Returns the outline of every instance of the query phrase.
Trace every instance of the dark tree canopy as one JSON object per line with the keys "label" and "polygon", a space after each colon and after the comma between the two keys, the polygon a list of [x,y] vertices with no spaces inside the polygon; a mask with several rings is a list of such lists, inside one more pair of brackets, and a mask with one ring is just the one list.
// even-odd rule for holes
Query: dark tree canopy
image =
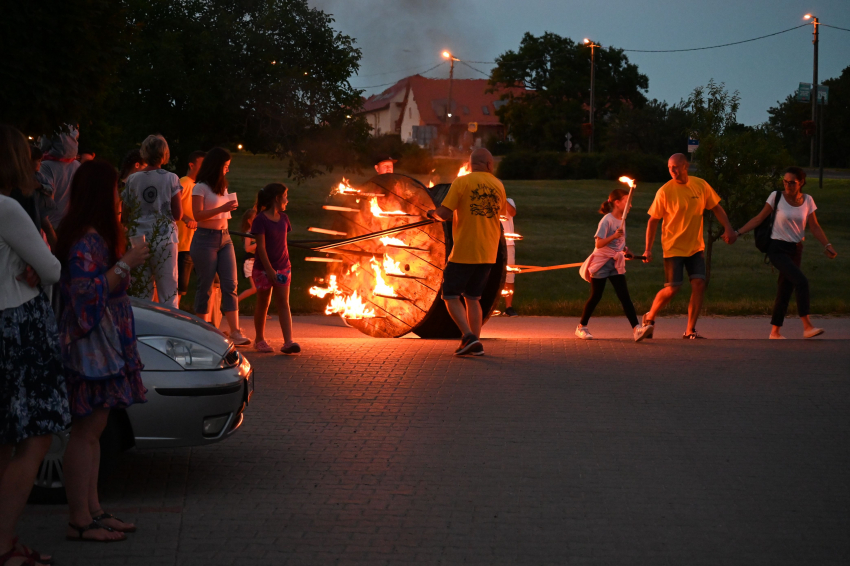
{"label": "dark tree canopy", "polygon": [[607,151],[632,151],[663,156],[685,151],[692,117],[684,107],[684,102],[672,105],[654,99],[642,107],[634,107],[623,105],[618,113],[610,117],[607,126],[604,146]]}
{"label": "dark tree canopy", "polygon": [[[839,77],[826,80],[821,83],[829,87],[829,99],[824,116],[824,166],[835,167],[845,168],[850,167],[850,144],[847,140],[847,132],[850,132],[850,66],[844,69]],[[769,109],[769,127],[781,137],[785,146],[798,164],[808,166],[810,157],[810,139],[804,135],[802,123],[811,119],[811,104],[799,102],[790,94],[784,101]]]}
{"label": "dark tree canopy", "polygon": [[[500,118],[520,147],[539,150],[562,150],[566,133],[571,132],[576,142],[581,130],[581,124],[588,121],[591,49],[580,43],[548,32],[538,37],[529,33],[525,34],[517,51],[510,50],[498,57],[490,78],[490,84],[495,87],[523,86],[531,91],[526,94],[513,98],[497,112]],[[622,106],[642,107],[647,101],[643,92],[648,89],[648,78],[639,72],[637,66],[630,63],[622,50],[611,47],[596,50],[595,99],[597,130],[596,140],[603,140],[604,121],[599,119],[618,112]]]}

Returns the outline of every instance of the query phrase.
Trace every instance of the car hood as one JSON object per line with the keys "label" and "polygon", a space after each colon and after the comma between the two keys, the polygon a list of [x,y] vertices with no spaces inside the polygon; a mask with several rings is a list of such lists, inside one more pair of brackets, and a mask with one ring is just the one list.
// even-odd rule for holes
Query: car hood
{"label": "car hood", "polygon": [[179,310],[172,309],[157,303],[137,298],[131,298],[137,336],[168,336],[193,341],[219,354],[223,355],[227,352],[231,345],[228,339],[214,327],[194,316]]}

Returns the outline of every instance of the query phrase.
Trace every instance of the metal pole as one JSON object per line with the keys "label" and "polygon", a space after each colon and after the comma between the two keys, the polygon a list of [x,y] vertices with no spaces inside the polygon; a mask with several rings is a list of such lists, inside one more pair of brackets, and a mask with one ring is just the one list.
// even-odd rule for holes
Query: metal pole
{"label": "metal pole", "polygon": [[450,60],[450,81],[449,88],[448,103],[446,113],[447,122],[448,124],[452,115],[451,107],[452,99],[453,74],[454,60],[454,56]]}
{"label": "metal pole", "polygon": [[818,109],[819,117],[819,122],[817,127],[819,142],[818,156],[819,166],[819,188],[823,188],[823,171],[824,167],[823,150],[823,138],[824,136],[823,129],[825,106],[826,105],[820,104]]}
{"label": "metal pole", "polygon": [[[817,120],[817,96],[818,74],[818,30],[819,20],[815,16],[813,19],[813,34],[814,56],[813,66],[812,101],[812,121],[818,129]],[[815,167],[816,141],[814,135],[811,140],[810,153],[810,167]]]}
{"label": "metal pole", "polygon": [[593,152],[594,130],[594,93],[595,87],[595,44],[591,43],[591,77],[590,100],[590,116],[589,120],[590,126],[590,133],[588,147],[588,153]]}

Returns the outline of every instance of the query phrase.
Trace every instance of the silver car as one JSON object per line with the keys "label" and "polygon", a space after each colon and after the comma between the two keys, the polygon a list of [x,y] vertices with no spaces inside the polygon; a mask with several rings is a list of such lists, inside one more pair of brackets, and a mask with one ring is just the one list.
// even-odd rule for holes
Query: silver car
{"label": "silver car", "polygon": [[[132,298],[139,354],[144,365],[142,377],[147,393],[148,403],[130,406],[127,410],[113,410],[101,440],[102,468],[109,465],[116,453],[134,446],[141,448],[159,448],[203,445],[218,442],[232,435],[241,425],[254,388],[253,370],[248,360],[238,352],[229,340],[212,326],[189,314],[148,301]],[[64,502],[64,479],[62,461],[68,438],[68,431],[55,435],[50,449],[37,475],[31,502]]]}

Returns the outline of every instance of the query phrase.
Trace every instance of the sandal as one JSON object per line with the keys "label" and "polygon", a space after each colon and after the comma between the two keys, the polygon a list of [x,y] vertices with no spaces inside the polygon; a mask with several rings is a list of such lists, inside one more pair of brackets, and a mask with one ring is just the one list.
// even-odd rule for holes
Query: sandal
{"label": "sandal", "polygon": [[6,565],[11,559],[18,558],[24,558],[24,561],[21,566],[36,566],[34,559],[19,551],[13,546],[11,550],[0,556],[0,566]]}
{"label": "sandal", "polygon": [[39,552],[26,546],[19,541],[19,537],[17,535],[13,540],[13,549],[19,549],[20,555],[32,560],[36,563],[49,565],[53,564],[53,557],[42,557]]}
{"label": "sandal", "polygon": [[688,339],[692,340],[697,339],[705,339],[705,337],[701,335],[695,330],[691,333],[684,333],[682,337],[684,339]]}
{"label": "sandal", "polygon": [[126,536],[116,539],[101,539],[85,538],[84,533],[88,531],[102,529],[110,532],[114,532],[114,529],[100,525],[97,521],[93,521],[88,526],[82,527],[77,526],[69,522],[68,525],[79,534],[75,537],[70,535],[66,535],[66,540],[70,541],[79,542],[106,543],[122,542],[127,540]]}
{"label": "sandal", "polygon": [[[119,522],[127,524],[126,522],[119,518],[109,513],[104,512],[103,510],[100,510],[100,514],[93,516],[93,521],[98,523],[103,520],[111,519]],[[114,531],[124,533],[134,533],[137,529],[135,525],[131,527],[127,528],[105,527],[103,528],[109,528]]]}

